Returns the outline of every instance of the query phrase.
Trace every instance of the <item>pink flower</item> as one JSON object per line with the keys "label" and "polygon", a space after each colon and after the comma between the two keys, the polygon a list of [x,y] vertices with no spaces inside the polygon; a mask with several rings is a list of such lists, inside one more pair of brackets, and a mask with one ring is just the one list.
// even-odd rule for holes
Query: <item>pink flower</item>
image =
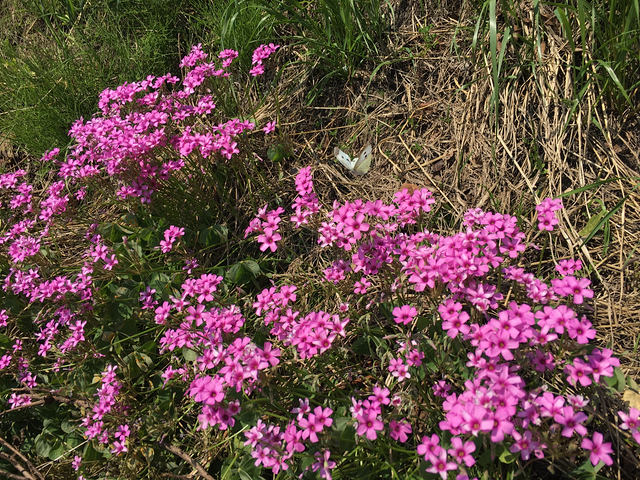
{"label": "pink flower", "polygon": [[587,386],[592,384],[592,380],[588,377],[592,372],[592,368],[585,362],[579,358],[575,358],[574,361],[574,365],[566,365],[565,372],[568,376],[568,381],[570,384],[575,386],[578,381],[582,386]]}
{"label": "pink flower", "polygon": [[595,467],[601,459],[606,465],[612,465],[613,461],[608,454],[613,453],[610,442],[603,443],[603,435],[598,432],[594,432],[592,441],[585,437],[582,441],[581,446],[584,450],[591,450],[590,457],[591,462]]}
{"label": "pink flower", "polygon": [[455,460],[459,464],[464,462],[467,467],[471,467],[475,464],[475,460],[471,454],[476,450],[476,444],[472,441],[468,441],[463,444],[462,438],[457,437],[453,437],[451,440],[452,446],[453,448],[448,450],[448,452]]}
{"label": "pink flower", "polygon": [[394,420],[390,421],[390,436],[395,440],[403,443],[407,441],[408,437],[412,430],[411,425],[403,418],[399,423]]}
{"label": "pink flower", "polygon": [[305,439],[309,438],[310,442],[317,443],[319,440],[316,434],[322,432],[325,426],[330,426],[333,421],[329,416],[332,412],[332,410],[327,408],[323,412],[322,407],[316,407],[315,412],[308,415],[308,418],[302,418],[298,420],[299,425],[302,430],[302,438]]}
{"label": "pink flower", "polygon": [[447,462],[447,453],[445,450],[441,450],[439,455],[430,457],[429,459],[432,463],[432,466],[426,469],[427,472],[432,473],[439,473],[443,480],[446,480],[448,475],[447,472],[451,470],[455,470],[458,469],[458,465],[453,462]]}
{"label": "pink flower", "polygon": [[631,407],[628,415],[622,411],[618,411],[618,414],[622,421],[620,428],[625,430],[629,429],[632,431],[637,430],[640,426],[640,412],[638,409]]}
{"label": "pink flower", "polygon": [[483,407],[479,405],[468,405],[468,408],[460,412],[464,420],[463,429],[464,431],[472,433],[473,436],[477,436],[480,431],[487,432],[491,431],[494,426],[494,422],[487,417],[487,410]]}
{"label": "pink flower", "polygon": [[327,480],[332,480],[330,472],[331,469],[335,468],[336,462],[329,460],[330,456],[330,451],[325,449],[324,453],[316,452],[315,454],[316,462],[312,465],[312,469],[315,473],[319,468],[319,473],[321,477]]}
{"label": "pink flower", "polygon": [[264,230],[264,234],[258,236],[257,241],[261,243],[260,250],[265,251],[269,248],[274,253],[277,249],[276,241],[277,242],[283,237],[276,232],[268,228]]}
{"label": "pink flower", "polygon": [[405,305],[401,307],[395,307],[392,313],[393,313],[394,321],[399,324],[409,325],[417,314],[417,308],[407,305]]}
{"label": "pink flower", "polygon": [[566,406],[562,408],[562,414],[556,414],[554,418],[560,424],[564,426],[562,433],[562,436],[569,438],[573,435],[574,431],[584,437],[587,433],[587,429],[581,424],[588,419],[588,416],[582,412],[575,412],[571,406]]}
{"label": "pink flower", "polygon": [[113,444],[113,448],[110,452],[116,455],[127,452],[128,450],[124,442],[115,441]]}
{"label": "pink flower", "polygon": [[267,123],[263,130],[265,133],[266,134],[273,133],[271,132],[275,131],[276,125],[276,121],[272,121]]}
{"label": "pink flower", "polygon": [[377,437],[377,431],[382,431],[384,427],[383,422],[377,419],[377,411],[371,409],[356,417],[357,422],[358,420],[357,434],[361,436],[364,435],[370,440],[375,440]]}
{"label": "pink flower", "polygon": [[411,376],[408,370],[407,366],[401,358],[395,359],[392,358],[390,361],[390,364],[388,368],[394,377],[397,377],[400,382],[407,378],[410,378]]}
{"label": "pink flower", "polygon": [[434,433],[431,437],[425,436],[422,438],[422,442],[417,446],[417,453],[424,456],[426,462],[431,457],[437,457],[440,453],[443,448],[438,445],[440,438]]}
{"label": "pink flower", "polygon": [[390,392],[388,388],[382,388],[377,385],[373,387],[373,394],[368,397],[369,400],[373,402],[375,401],[379,403],[379,404],[388,405],[390,402],[389,396]]}
{"label": "pink flower", "polygon": [[130,433],[130,429],[128,425],[124,424],[126,425],[119,425],[115,434],[114,435],[115,437],[123,442],[125,441],[127,437],[129,437]]}
{"label": "pink flower", "polygon": [[360,280],[354,283],[354,293],[360,294],[364,294],[367,292],[367,288],[371,286],[371,282],[370,282],[364,277],[363,276]]}
{"label": "pink flower", "polygon": [[516,442],[510,448],[510,452],[515,453],[519,451],[521,454],[521,458],[526,461],[530,458],[530,454],[532,450],[537,450],[545,447],[544,445],[532,440],[532,432],[526,429],[522,436],[517,430],[513,430],[512,435]]}

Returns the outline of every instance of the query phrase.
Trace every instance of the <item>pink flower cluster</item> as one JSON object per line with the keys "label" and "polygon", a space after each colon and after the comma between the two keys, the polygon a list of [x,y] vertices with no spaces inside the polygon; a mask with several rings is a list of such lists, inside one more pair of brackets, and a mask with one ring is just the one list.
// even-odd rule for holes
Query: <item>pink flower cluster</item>
{"label": "pink flower cluster", "polygon": [[302,224],[308,224],[308,219],[320,211],[321,206],[313,189],[313,185],[311,167],[306,167],[301,169],[296,177],[295,183],[298,194],[292,205],[295,213],[291,217],[291,222],[293,222],[295,228],[299,228]]}
{"label": "pink flower cluster", "polygon": [[[228,307],[210,306],[216,299],[215,294],[223,277],[203,273],[198,279],[186,279],[181,288],[183,292],[180,298],[172,297],[155,308],[155,323],[171,327],[178,324],[177,328],[167,328],[160,340],[161,353],[186,347],[199,353],[190,368],[188,361],[176,368],[170,365],[162,375],[166,383],[173,379],[190,382],[186,393],[202,406],[202,412],[198,417],[199,429],[205,429],[216,425],[222,431],[235,425],[235,418],[241,411],[240,402],[226,397],[229,391],[242,392],[248,395],[259,386],[259,372],[279,363],[280,350],[267,341],[261,349],[247,337],[237,335],[246,321],[235,304]],[[150,305],[157,304],[153,288],[145,293],[145,304]],[[203,372],[195,377],[188,372]]]}
{"label": "pink flower cluster", "polygon": [[[389,398],[390,392],[388,388],[377,385],[373,387],[373,393],[365,401],[357,400],[352,396],[352,407],[350,407],[350,411],[355,422],[356,433],[372,441],[377,439],[378,432],[382,432],[384,428],[384,424],[382,420],[382,405],[400,406],[401,400],[397,397],[393,399]],[[390,435],[393,439],[402,443],[406,442],[412,431],[411,425],[403,418],[398,421],[394,418],[389,422]]]}
{"label": "pink flower cluster", "polygon": [[97,438],[100,443],[105,444],[112,443],[112,448],[111,453],[117,455],[127,452],[126,440],[130,433],[130,429],[128,425],[124,424],[118,426],[115,431],[109,431],[105,422],[105,415],[113,411],[117,413],[123,414],[126,409],[124,405],[118,404],[116,398],[122,388],[122,384],[118,379],[116,375],[117,366],[113,365],[108,365],[105,371],[102,372],[101,386],[95,394],[99,400],[92,408],[92,413],[88,413],[81,423],[86,428],[85,435],[88,439]]}
{"label": "pink flower cluster", "polygon": [[543,200],[540,204],[535,207],[538,213],[538,226],[539,230],[543,230],[552,231],[559,222],[555,215],[555,212],[563,208],[561,199],[554,199],[548,198]]}
{"label": "pink flower cluster", "polygon": [[[295,211],[291,218],[295,228],[308,223],[308,219],[319,212],[321,207],[313,190],[311,167],[307,167],[301,169],[296,177],[296,188],[298,195],[292,205]],[[274,253],[277,249],[277,244],[282,238],[278,231],[281,220],[280,216],[284,211],[283,207],[279,207],[275,210],[268,212],[266,205],[259,210],[258,214],[250,223],[245,232],[245,238],[254,233],[260,233],[256,240],[261,244],[260,250],[265,252],[268,248]]]}
{"label": "pink flower cluster", "polygon": [[[307,448],[303,442],[317,443],[320,441],[318,435],[322,433],[325,427],[329,427],[333,424],[332,409],[318,406],[312,412],[309,403],[309,399],[299,399],[299,407],[292,408],[291,412],[297,415],[296,421],[290,421],[284,429],[276,425],[268,425],[259,420],[257,424],[244,434],[247,439],[244,444],[252,448],[251,454],[255,459],[255,466],[261,465],[271,469],[276,476],[280,471],[286,471],[290,466],[288,462],[293,458],[294,454],[304,452]],[[335,462],[328,461],[330,453],[326,450],[316,462],[313,471],[320,469],[323,478],[331,479],[329,472],[335,466]]]}
{"label": "pink flower cluster", "polygon": [[[472,467],[475,463],[475,458],[471,455],[476,449],[474,441],[465,441],[459,437],[452,437],[450,441],[452,448],[448,450],[439,445],[440,439],[438,435],[434,434],[430,437],[425,435],[417,448],[418,454],[424,456],[425,461],[430,462],[432,465],[425,470],[430,473],[439,474],[443,480],[447,479],[448,471],[456,470],[464,464],[467,467]],[[468,478],[466,475],[462,474],[456,478]],[[454,460],[449,462],[449,456]]]}
{"label": "pink flower cluster", "polygon": [[13,409],[31,404],[32,400],[30,396],[26,394],[20,394],[12,393],[8,401],[11,409]]}
{"label": "pink flower cluster", "polygon": [[185,234],[185,229],[171,225],[168,229],[164,231],[164,240],[160,241],[160,248],[163,253],[168,253],[172,248],[174,242]]}
{"label": "pink flower cluster", "polygon": [[281,220],[280,215],[285,212],[281,206],[274,210],[267,212],[267,205],[260,209],[257,216],[250,223],[245,232],[245,239],[251,234],[258,232],[257,241],[261,244],[260,249],[262,251],[269,249],[274,253],[277,249],[277,244],[282,238],[278,231]]}
{"label": "pink flower cluster", "polygon": [[[116,255],[111,252],[110,248],[103,244],[102,238],[100,234],[91,235],[91,228],[88,233],[88,239],[93,245],[85,252],[84,257],[90,257],[92,262],[94,264],[101,260],[104,262],[103,270],[111,270],[118,262]],[[92,268],[87,262],[84,267]]]}
{"label": "pink flower cluster", "polygon": [[259,46],[253,53],[252,60],[253,67],[250,71],[250,74],[255,77],[260,75],[264,73],[265,69],[263,64],[263,60],[265,60],[278,49],[281,45],[274,45],[272,42],[268,45],[264,44]]}
{"label": "pink flower cluster", "polygon": [[312,312],[299,319],[300,312],[291,308],[286,308],[289,304],[296,301],[297,296],[294,292],[298,288],[293,285],[289,286],[285,285],[279,291],[274,287],[264,290],[257,296],[257,300],[253,305],[257,315],[264,316],[265,325],[272,325],[270,333],[283,342],[285,346],[294,346],[301,359],[310,358],[323,353],[329,349],[338,336],[345,336],[344,328],[349,322],[348,318],[341,320],[338,314],[332,315],[323,311]]}
{"label": "pink flower cluster", "polygon": [[388,370],[400,383],[412,376],[409,371],[409,367],[418,367],[422,364],[422,360],[425,355],[417,348],[418,344],[417,340],[404,341],[398,341],[397,357],[390,360]]}
{"label": "pink flower cluster", "polygon": [[219,53],[218,58],[223,59],[222,67],[225,68],[229,67],[234,59],[238,57],[238,52],[234,50],[230,49],[225,49],[227,50],[224,50]]}
{"label": "pink flower cluster", "polygon": [[[546,306],[572,294],[576,305],[593,296],[589,279],[572,276],[581,266],[579,262],[565,261],[558,266],[564,278],[552,280],[551,287],[520,268],[509,266],[503,268],[504,278],[523,288],[523,292],[536,307],[513,301],[503,310],[499,311],[499,302],[504,298],[493,284],[486,281],[487,274],[505,262],[505,258],[515,259],[526,249],[524,233],[519,231],[516,217],[473,210],[465,215],[465,231],[448,238],[424,231],[409,235],[397,232],[398,228],[414,222],[421,211],[428,212],[432,199],[427,190],[396,194],[397,207],[379,202],[335,204],[329,218],[319,229],[321,245],[356,251],[349,259],[338,259],[325,272],[326,280],[335,283],[347,280],[348,273],[373,276],[398,262],[404,275],[397,279],[400,285],[405,281],[413,285],[416,292],[444,285],[449,293],[438,308],[444,330],[452,340],[460,336],[476,350],[469,354],[468,367],[475,369],[473,379],[466,381],[464,393],[448,393],[447,384],[434,387],[434,393],[444,398],[445,417],[439,428],[454,435],[449,452],[439,450],[426,459],[432,464],[428,471],[446,476],[447,471],[459,468],[461,463],[471,466],[475,461],[471,455],[476,446],[465,439],[483,434],[495,442],[510,441],[510,450],[528,460],[532,452],[541,459],[549,448],[540,435],[542,431],[561,431],[562,436],[569,438],[575,433],[584,437],[587,431],[583,424],[588,417],[580,410],[586,404],[575,396],[567,406],[557,406],[569,398],[534,389],[527,392],[525,381],[516,373],[525,365],[542,372],[564,367],[568,384],[585,387],[600,382],[602,376],[613,376],[613,368],[620,364],[607,349],[587,353],[575,348],[570,362],[564,357],[571,352],[570,341],[579,346],[588,344],[596,335],[590,322],[565,305]],[[353,399],[359,434],[374,440],[384,427],[378,408]],[[424,355],[408,341],[401,345],[407,356],[390,360],[389,372],[400,382],[411,377],[409,366],[419,366]],[[557,223],[554,212],[562,207],[559,201],[546,199],[539,209],[548,231]],[[410,325],[418,310],[405,304],[393,310],[394,321],[402,325]],[[581,443],[608,464],[607,445],[594,435],[594,440],[586,440]],[[372,284],[366,276],[354,282],[354,294],[364,294]],[[486,323],[470,322],[472,315],[463,309],[465,303],[484,315]],[[275,334],[285,331],[278,323],[282,307],[277,305],[278,313],[268,320],[277,326]],[[564,351],[551,350],[548,346],[563,336]],[[291,315],[284,322],[292,322],[298,312],[289,311]],[[547,408],[548,398],[556,407]],[[455,458],[452,463],[447,458],[447,452]]]}
{"label": "pink flower cluster", "polygon": [[[118,186],[118,198],[139,197],[143,203],[148,203],[159,182],[164,181],[174,172],[184,168],[185,158],[197,150],[203,159],[215,154],[228,159],[240,152],[234,139],[245,130],[254,128],[254,123],[233,119],[215,126],[212,131],[197,132],[195,125],[182,125],[190,116],[210,114],[216,107],[210,94],[191,99],[197,88],[209,78],[227,76],[226,68],[238,52],[226,50],[220,53],[219,58],[223,59],[222,68],[216,68],[215,63],[203,63],[207,56],[197,44],[182,61],[181,67],[191,69],[182,82],[183,90],[166,94],[166,85],[179,83],[179,78],[169,75],[158,77],[149,76],[145,81],[122,85],[114,90],[105,90],[101,95],[99,103],[102,115],[97,115],[86,123],[81,119],[72,126],[70,134],[77,142],[71,149],[65,161],[57,162],[61,177],[85,182],[99,174],[107,173]],[[149,152],[165,150],[170,147],[179,154],[177,158],[170,153],[159,157]]]}

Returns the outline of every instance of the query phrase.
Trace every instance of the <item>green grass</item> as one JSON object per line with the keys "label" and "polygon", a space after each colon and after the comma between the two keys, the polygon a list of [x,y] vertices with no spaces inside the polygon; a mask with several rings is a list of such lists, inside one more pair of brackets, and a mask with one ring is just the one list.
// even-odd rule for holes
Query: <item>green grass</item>
{"label": "green grass", "polygon": [[195,4],[195,9],[192,19],[192,30],[201,32],[202,40],[205,45],[217,45],[221,49],[233,49],[239,52],[238,64],[245,73],[250,67],[253,50],[263,43],[275,42],[274,31],[274,19],[265,15],[264,9],[258,1],[228,0],[217,1],[197,0]]}
{"label": "green grass", "polygon": [[68,142],[67,132],[72,123],[80,117],[90,117],[97,109],[98,94],[104,89],[129,81],[144,79],[148,75],[160,75],[170,71],[178,73],[179,42],[187,46],[193,39],[185,28],[185,18],[180,0],[162,0],[140,4],[123,4],[100,1],[87,6],[80,12],[60,2],[45,4],[36,1],[14,2],[12,6],[20,23],[9,25],[9,17],[0,28],[10,32],[0,46],[0,56],[5,59],[0,70],[0,134],[37,157],[52,147],[65,147]]}
{"label": "green grass", "polygon": [[314,92],[321,91],[331,78],[349,79],[365,65],[373,68],[385,53],[387,37],[391,32],[391,26],[393,11],[389,3],[378,0],[325,0],[315,1],[279,0],[272,2],[265,0],[258,0],[265,10],[279,25],[283,33],[283,39],[289,43],[305,46],[307,50],[302,62],[308,68],[318,73],[319,80]]}
{"label": "green grass", "polygon": [[507,82],[536,75],[536,70],[548,64],[550,36],[559,37],[567,43],[560,46],[560,64],[569,68],[573,79],[573,87],[571,97],[559,99],[568,103],[574,113],[588,93],[593,93],[598,99],[603,98],[608,109],[623,119],[632,118],[638,111],[640,76],[640,8],[637,0],[623,2],[598,0],[590,3],[583,0],[574,0],[564,3],[534,1],[532,10],[528,8],[522,9],[518,3],[511,0],[488,0],[472,4],[476,19],[472,44],[475,54],[475,62],[483,66],[482,56],[489,58],[493,88],[492,107],[496,120],[499,114],[499,100],[500,90],[505,87]]}

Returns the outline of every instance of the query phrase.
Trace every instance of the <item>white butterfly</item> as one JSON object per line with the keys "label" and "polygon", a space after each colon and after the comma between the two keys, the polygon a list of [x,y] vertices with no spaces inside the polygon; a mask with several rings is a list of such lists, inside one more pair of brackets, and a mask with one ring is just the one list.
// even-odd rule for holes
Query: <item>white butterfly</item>
{"label": "white butterfly", "polygon": [[372,159],[372,147],[369,143],[361,152],[359,156],[352,159],[344,152],[337,147],[334,148],[334,154],[340,163],[348,169],[355,175],[361,176],[365,174],[369,171]]}

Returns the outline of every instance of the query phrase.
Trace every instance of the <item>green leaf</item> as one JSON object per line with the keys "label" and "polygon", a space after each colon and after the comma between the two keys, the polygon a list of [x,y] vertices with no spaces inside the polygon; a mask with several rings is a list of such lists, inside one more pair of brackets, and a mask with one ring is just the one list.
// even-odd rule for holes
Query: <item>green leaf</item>
{"label": "green leaf", "polygon": [[83,443],[84,440],[76,436],[72,435],[69,435],[65,437],[65,444],[70,448],[74,448],[78,446]]}
{"label": "green leaf", "polygon": [[150,228],[144,228],[139,231],[138,236],[141,239],[148,242],[150,238],[154,235],[155,232],[156,231]]}
{"label": "green leaf", "polygon": [[478,458],[477,456],[477,461],[478,465],[485,467],[491,465],[493,465],[494,461],[491,454],[491,448],[487,448],[483,450],[485,451],[480,450],[478,451],[482,451],[482,453]]}
{"label": "green leaf", "polygon": [[167,275],[163,273],[153,273],[148,280],[147,285],[158,292],[163,291],[167,286],[171,284],[171,278]]}
{"label": "green leaf", "polygon": [[221,225],[212,225],[210,226],[206,226],[200,229],[198,237],[199,243],[206,247],[218,245],[226,241],[228,237],[228,229]]}
{"label": "green leaf", "polygon": [[391,322],[396,323],[394,322],[393,321],[393,315],[392,313],[394,306],[392,302],[385,302],[379,304],[379,309],[382,314]]}
{"label": "green leaf", "polygon": [[268,148],[267,154],[268,158],[274,162],[279,162],[285,158],[291,156],[291,152],[285,145],[281,144],[276,144],[278,145],[273,145]]}
{"label": "green leaf", "polygon": [[149,356],[144,353],[140,352],[135,352],[134,354],[136,363],[142,372],[147,372],[154,364],[152,360]]}
{"label": "green leaf", "polygon": [[196,360],[198,355],[197,356],[197,352],[193,350],[183,346],[182,350],[182,354],[185,361],[189,361],[191,362]]}
{"label": "green leaf", "polygon": [[100,453],[95,450],[92,444],[92,442],[88,442],[85,448],[82,457],[83,455],[83,462],[89,463],[94,462],[98,460],[102,457]]}
{"label": "green leaf", "polygon": [[153,340],[150,340],[140,347],[142,351],[143,350],[152,354],[156,354],[157,352],[157,342]]}
{"label": "green leaf", "polygon": [[66,419],[62,421],[61,426],[62,431],[68,434],[73,432],[75,429],[76,424],[71,422],[67,419]]}
{"label": "green leaf", "polygon": [[517,458],[517,456],[512,453],[507,449],[505,448],[501,453],[499,457],[500,462],[507,464],[513,463]]}
{"label": "green leaf", "polygon": [[64,456],[68,448],[59,441],[56,441],[50,451],[48,455],[48,457],[53,461],[57,461],[60,457]]}
{"label": "green leaf", "polygon": [[337,430],[335,431],[343,432],[349,424],[351,420],[349,418],[345,417],[338,417],[340,418],[336,418],[332,426],[332,429]]}
{"label": "green leaf", "polygon": [[416,331],[420,332],[426,330],[433,323],[432,319],[430,319],[424,316],[420,316],[416,318],[415,327]]}
{"label": "green leaf", "polygon": [[225,276],[230,282],[242,285],[250,283],[261,271],[257,263],[250,261],[242,261],[230,267]]}
{"label": "green leaf", "polygon": [[621,392],[625,391],[626,386],[626,382],[624,374],[622,372],[619,367],[615,367],[614,370],[614,374],[617,381],[616,391]]}
{"label": "green leaf", "polygon": [[6,348],[8,348],[13,343],[9,337],[3,334],[0,334],[0,345],[1,345]]}
{"label": "green leaf", "polygon": [[347,425],[346,427],[340,436],[339,443],[339,447],[340,451],[345,452],[352,451],[355,446],[355,440],[356,432],[355,428],[351,425]]}
{"label": "green leaf", "polygon": [[154,457],[155,453],[154,449],[147,445],[143,445],[139,450],[141,454],[145,459],[149,465],[150,465]]}
{"label": "green leaf", "polygon": [[35,447],[36,453],[40,456],[44,458],[48,458],[50,452],[52,447],[51,443],[48,442],[46,437],[42,434],[39,434],[36,438],[35,443]]}
{"label": "green leaf", "polygon": [[133,309],[126,303],[119,302],[115,301],[108,304],[107,308],[107,312],[111,320],[116,321],[120,320],[121,321],[130,318],[133,313]]}
{"label": "green leaf", "polygon": [[352,347],[353,353],[364,355],[370,355],[371,353],[367,337],[363,335],[356,339]]}
{"label": "green leaf", "polygon": [[606,209],[604,209],[591,217],[584,228],[578,232],[580,237],[585,238],[596,232],[594,231],[599,224],[602,219],[607,213]]}

